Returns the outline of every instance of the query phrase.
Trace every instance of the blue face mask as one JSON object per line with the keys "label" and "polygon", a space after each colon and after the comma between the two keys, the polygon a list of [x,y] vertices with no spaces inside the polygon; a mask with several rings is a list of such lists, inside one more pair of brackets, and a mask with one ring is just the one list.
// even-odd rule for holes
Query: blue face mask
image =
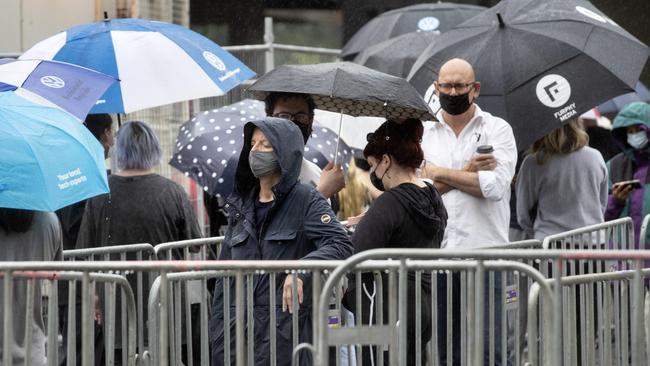
{"label": "blue face mask", "polygon": [[646,131],[639,131],[641,132],[632,133],[628,133],[627,136],[627,141],[629,145],[638,150],[643,148],[647,145],[648,141],[648,139]]}

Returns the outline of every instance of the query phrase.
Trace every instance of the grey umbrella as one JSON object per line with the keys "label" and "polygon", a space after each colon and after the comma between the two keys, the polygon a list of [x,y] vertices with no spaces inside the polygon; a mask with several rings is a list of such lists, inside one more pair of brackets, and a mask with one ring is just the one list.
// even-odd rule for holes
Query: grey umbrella
{"label": "grey umbrella", "polygon": [[611,98],[633,90],[650,52],[649,48],[607,17],[590,3],[583,0],[503,0],[496,6],[444,33],[416,60],[408,79],[428,99],[432,94],[439,69],[447,60],[458,57],[466,60],[474,66],[477,80],[481,81],[480,96],[477,103],[486,111],[503,118],[512,125],[519,151],[525,150],[536,140],[597,105]]}
{"label": "grey umbrella", "polygon": [[436,1],[436,3],[418,4],[392,10],[381,14],[371,20],[355,33],[345,45],[340,54],[341,58],[348,60],[366,48],[397,36],[411,32],[428,32],[443,33],[451,29],[455,26],[487,9],[481,6]]}
{"label": "grey umbrella", "polygon": [[367,48],[356,56],[352,62],[392,75],[405,78],[409,73],[414,63],[417,59],[427,47],[434,43],[439,34],[432,32],[411,32],[387,40]]}
{"label": "grey umbrella", "polygon": [[403,118],[416,118],[424,120],[434,120],[433,114],[421,96],[405,79],[379,72],[360,65],[348,62],[338,62],[307,65],[283,65],[278,67],[259,78],[248,90],[253,92],[254,96],[259,99],[263,99],[269,92],[288,92],[309,94],[313,96],[316,104],[316,108],[334,112],[340,112],[353,116],[381,117],[398,119]]}

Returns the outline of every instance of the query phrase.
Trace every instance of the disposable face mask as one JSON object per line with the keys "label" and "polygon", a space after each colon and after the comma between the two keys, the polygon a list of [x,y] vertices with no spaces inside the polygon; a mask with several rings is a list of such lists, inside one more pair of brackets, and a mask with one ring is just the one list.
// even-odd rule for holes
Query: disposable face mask
{"label": "disposable face mask", "polygon": [[646,132],[644,131],[639,131],[641,132],[633,133],[628,133],[627,136],[627,141],[630,146],[631,146],[635,149],[640,149],[646,146],[648,142],[648,138]]}
{"label": "disposable face mask", "polygon": [[249,155],[249,164],[252,172],[255,177],[258,178],[262,176],[270,175],[272,173],[278,168],[278,164],[277,159],[274,152],[269,152],[251,151]]}

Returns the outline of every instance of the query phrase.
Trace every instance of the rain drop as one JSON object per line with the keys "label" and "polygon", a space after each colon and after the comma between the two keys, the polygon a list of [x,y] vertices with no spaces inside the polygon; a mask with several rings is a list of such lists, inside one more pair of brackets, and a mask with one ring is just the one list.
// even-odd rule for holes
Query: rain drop
{"label": "rain drop", "polygon": [[231,134],[233,132],[231,131],[233,130],[229,129],[225,131],[226,133],[227,134]]}
{"label": "rain drop", "polygon": [[207,192],[208,191],[208,187],[206,185],[205,187],[204,185],[203,190]]}
{"label": "rain drop", "polygon": [[217,150],[217,152],[220,152],[224,149],[222,147],[218,147]]}
{"label": "rain drop", "polygon": [[203,175],[203,172],[198,172],[198,176],[200,179]]}
{"label": "rain drop", "polygon": [[207,146],[205,145],[203,145],[202,148],[203,151],[206,151],[207,150]]}
{"label": "rain drop", "polygon": [[214,141],[218,141],[219,140],[219,136],[214,136],[213,139]]}
{"label": "rain drop", "polygon": [[235,144],[235,140],[230,140],[229,143],[231,144]]}
{"label": "rain drop", "polygon": [[194,164],[198,163],[198,158],[194,158],[193,161]]}
{"label": "rain drop", "polygon": [[213,172],[211,176],[213,177],[211,178],[216,178],[217,177],[217,173],[215,172]]}
{"label": "rain drop", "polygon": [[219,182],[217,183],[223,183],[224,181],[224,179],[223,178],[219,178],[217,181]]}
{"label": "rain drop", "polygon": [[212,162],[212,159],[210,158],[208,159],[207,159],[206,163],[209,164],[213,163]]}
{"label": "rain drop", "polygon": [[227,161],[225,159],[221,161],[222,166],[223,165],[226,165]]}
{"label": "rain drop", "polygon": [[192,149],[192,145],[190,144],[189,145],[188,144],[186,148],[188,149],[186,150],[191,150]]}

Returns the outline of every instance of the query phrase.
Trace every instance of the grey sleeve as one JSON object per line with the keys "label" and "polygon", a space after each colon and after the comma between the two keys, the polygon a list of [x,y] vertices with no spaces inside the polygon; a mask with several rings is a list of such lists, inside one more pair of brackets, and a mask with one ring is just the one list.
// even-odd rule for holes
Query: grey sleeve
{"label": "grey sleeve", "polygon": [[319,192],[313,189],[308,199],[306,206],[304,222],[304,227],[307,237],[314,242],[317,249],[311,252],[301,259],[322,260],[340,260],[348,258],[353,253],[352,244],[349,237],[340,223],[329,205]]}
{"label": "grey sleeve", "polygon": [[523,162],[517,176],[516,191],[516,201],[517,221],[525,232],[529,234],[533,234],[533,218],[531,215],[531,211],[538,201],[538,194],[535,182],[532,165],[535,164],[533,155],[528,155]]}

